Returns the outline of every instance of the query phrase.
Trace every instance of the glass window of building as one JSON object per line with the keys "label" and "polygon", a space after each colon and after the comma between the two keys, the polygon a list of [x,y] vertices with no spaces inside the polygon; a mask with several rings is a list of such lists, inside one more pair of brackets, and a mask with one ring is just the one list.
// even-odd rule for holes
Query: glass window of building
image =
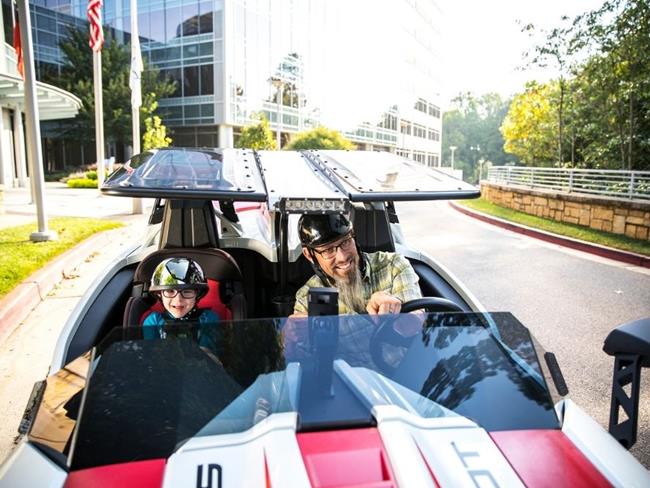
{"label": "glass window of building", "polygon": [[165,43],[165,15],[164,11],[160,10],[155,10],[150,13],[150,33],[149,38],[154,41],[161,42]]}
{"label": "glass window of building", "polygon": [[200,67],[196,66],[183,67],[183,97],[191,96],[199,95],[199,68]]}
{"label": "glass window of building", "polygon": [[213,117],[214,113],[214,105],[212,104],[202,104],[201,107],[201,116],[204,117]]}
{"label": "glass window of building", "polygon": [[47,32],[42,31],[38,30],[37,33],[37,42],[44,45],[51,46],[57,46],[57,38],[54,34]]}
{"label": "glass window of building", "polygon": [[163,115],[164,119],[182,119],[183,115],[183,106],[168,106],[166,107],[162,107],[160,110]]}
{"label": "glass window of building", "polygon": [[199,45],[195,44],[191,44],[187,45],[183,45],[183,58],[186,59],[190,58],[189,59],[198,57],[199,53]]}
{"label": "glass window of building", "polygon": [[213,44],[212,42],[209,42],[205,43],[201,43],[199,46],[199,55],[202,56],[208,56],[212,55],[213,51]]}
{"label": "glass window of building", "polygon": [[151,35],[149,25],[150,14],[138,15],[138,31],[141,38],[146,39],[151,39]]}
{"label": "glass window of building", "polygon": [[199,7],[198,3],[188,3],[182,6],[182,36],[190,36],[199,34]]}
{"label": "glass window of building", "polygon": [[212,63],[207,65],[200,65],[200,95],[212,95],[214,92],[214,72]]}
{"label": "glass window of building", "polygon": [[174,68],[170,69],[163,69],[159,71],[161,79],[169,79],[175,82],[175,91],[169,97],[181,97],[182,95],[183,80],[180,68]]}
{"label": "glass window of building", "polygon": [[199,7],[199,34],[205,34],[213,31],[212,17],[213,19],[212,10],[212,3],[208,2],[204,2]]}
{"label": "glass window of building", "polygon": [[40,29],[52,32],[56,32],[56,20],[49,16],[40,14],[36,16],[37,23],[37,27]]}
{"label": "glass window of building", "polygon": [[[169,8],[165,11],[166,15],[166,39],[168,42],[176,38],[181,37],[181,34],[183,22],[182,9],[179,7],[172,7],[174,8]],[[152,19],[152,25],[153,23],[153,17]],[[153,31],[153,25],[152,28]]]}
{"label": "glass window of building", "polygon": [[198,118],[200,114],[200,105],[195,104],[193,105],[185,105],[184,108],[184,116],[187,118]]}

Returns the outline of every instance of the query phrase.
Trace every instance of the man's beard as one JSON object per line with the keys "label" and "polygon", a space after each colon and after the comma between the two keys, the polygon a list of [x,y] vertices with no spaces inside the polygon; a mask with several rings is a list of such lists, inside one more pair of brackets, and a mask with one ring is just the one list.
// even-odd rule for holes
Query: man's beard
{"label": "man's beard", "polygon": [[339,301],[345,304],[351,309],[358,313],[362,313],[366,311],[366,304],[363,297],[362,276],[358,264],[357,262],[345,280],[335,277],[334,280],[339,293]]}

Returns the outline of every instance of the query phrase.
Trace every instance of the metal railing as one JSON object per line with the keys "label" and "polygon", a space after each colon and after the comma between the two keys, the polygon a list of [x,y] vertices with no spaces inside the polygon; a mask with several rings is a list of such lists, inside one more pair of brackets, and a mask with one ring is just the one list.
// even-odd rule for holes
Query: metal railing
{"label": "metal railing", "polygon": [[533,188],[545,189],[568,193],[591,194],[630,199],[637,199],[650,200],[650,171],[596,170],[522,167],[508,166],[493,166],[488,169],[488,181],[496,183],[518,185]]}

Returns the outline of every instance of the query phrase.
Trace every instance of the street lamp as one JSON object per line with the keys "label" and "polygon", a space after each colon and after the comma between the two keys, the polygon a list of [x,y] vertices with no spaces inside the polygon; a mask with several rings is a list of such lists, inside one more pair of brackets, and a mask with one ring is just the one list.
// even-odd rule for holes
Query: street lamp
{"label": "street lamp", "polygon": [[454,167],[454,153],[457,148],[456,146],[450,146],[449,148],[451,152],[451,168],[453,171]]}
{"label": "street lamp", "polygon": [[[480,163],[479,162],[480,149],[480,145],[477,144],[476,146],[471,146],[469,151],[476,152],[475,163],[474,167],[475,166]],[[479,185],[482,178],[482,168],[483,167],[479,166],[479,179],[478,181]]]}
{"label": "street lamp", "polygon": [[271,84],[276,88],[277,92],[277,108],[276,112],[277,116],[276,135],[276,146],[279,151],[281,147],[282,117],[283,119],[282,108],[283,104],[282,102],[284,85],[285,85],[284,81],[278,77],[271,77],[270,80]]}

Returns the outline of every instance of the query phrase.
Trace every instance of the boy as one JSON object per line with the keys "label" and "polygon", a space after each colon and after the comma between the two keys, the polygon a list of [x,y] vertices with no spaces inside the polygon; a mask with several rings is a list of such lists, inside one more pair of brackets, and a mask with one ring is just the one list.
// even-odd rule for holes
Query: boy
{"label": "boy", "polygon": [[211,310],[197,308],[197,304],[208,291],[208,285],[201,267],[194,260],[187,258],[168,258],[160,263],[154,271],[149,291],[156,295],[161,302],[165,310],[164,312],[153,312],[143,321],[144,337],[148,339],[163,336],[162,327],[167,324],[178,325],[190,322],[197,322],[199,333],[199,345],[206,347],[214,351],[214,326],[219,320],[219,316]]}

